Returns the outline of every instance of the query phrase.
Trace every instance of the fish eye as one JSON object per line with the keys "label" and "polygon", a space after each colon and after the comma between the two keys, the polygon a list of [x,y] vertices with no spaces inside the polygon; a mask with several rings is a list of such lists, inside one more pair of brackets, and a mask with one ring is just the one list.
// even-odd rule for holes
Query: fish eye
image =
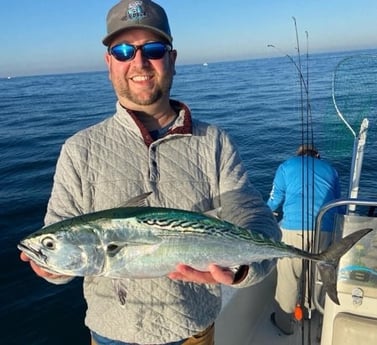
{"label": "fish eye", "polygon": [[55,242],[53,238],[51,237],[45,237],[41,242],[43,246],[47,248],[47,249],[51,249],[51,250],[55,249]]}

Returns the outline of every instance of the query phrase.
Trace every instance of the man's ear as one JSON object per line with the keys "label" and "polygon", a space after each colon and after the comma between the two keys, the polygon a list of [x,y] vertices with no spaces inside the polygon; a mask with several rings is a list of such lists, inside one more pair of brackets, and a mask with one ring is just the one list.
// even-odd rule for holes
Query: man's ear
{"label": "man's ear", "polygon": [[175,65],[177,57],[177,50],[173,49],[170,53],[169,57],[171,61],[171,63],[173,67],[173,75],[175,75],[176,74]]}

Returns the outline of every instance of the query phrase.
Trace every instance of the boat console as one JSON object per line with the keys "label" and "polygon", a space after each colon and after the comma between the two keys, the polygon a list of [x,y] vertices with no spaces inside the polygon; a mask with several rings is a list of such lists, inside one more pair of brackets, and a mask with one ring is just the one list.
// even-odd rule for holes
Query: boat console
{"label": "boat console", "polygon": [[[345,345],[349,344],[366,345],[377,344],[377,218],[373,213],[377,206],[377,202],[354,199],[338,200],[323,207],[317,218],[317,227],[320,226],[323,215],[333,207],[346,206],[350,209],[369,208],[372,212],[357,213],[356,211],[343,215],[337,215],[337,222],[334,234],[335,238],[343,237],[357,230],[367,228],[375,229],[362,239],[346,254],[340,260],[337,276],[337,288],[340,305],[335,304],[327,296],[323,306],[317,289],[313,287],[314,301],[317,310],[323,312],[323,321],[321,341],[321,345]],[[321,280],[315,271],[315,284],[320,286]],[[320,232],[318,230],[317,243]]]}

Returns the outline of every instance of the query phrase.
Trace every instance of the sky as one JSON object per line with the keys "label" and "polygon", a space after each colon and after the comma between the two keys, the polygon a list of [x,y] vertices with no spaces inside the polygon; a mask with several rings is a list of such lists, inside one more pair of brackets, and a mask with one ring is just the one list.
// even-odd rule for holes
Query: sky
{"label": "sky", "polygon": [[[309,38],[309,53],[377,48],[377,0],[371,0],[154,0],[165,8],[169,17],[174,47],[178,52],[177,64],[189,64],[251,59],[289,54],[295,54],[297,45],[294,23],[292,17],[296,18],[300,46],[306,48],[306,31]],[[106,16],[108,11],[119,0],[2,0],[0,6],[0,77],[66,73],[107,70],[104,59],[105,48],[101,42],[106,33]],[[278,49],[268,48],[269,43],[275,45]]]}

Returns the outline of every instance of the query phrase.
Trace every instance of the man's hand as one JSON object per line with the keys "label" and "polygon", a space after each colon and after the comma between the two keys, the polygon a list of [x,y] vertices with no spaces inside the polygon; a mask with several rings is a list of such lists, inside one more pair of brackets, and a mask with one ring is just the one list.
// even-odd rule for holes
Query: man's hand
{"label": "man's hand", "polygon": [[41,268],[35,263],[23,252],[21,252],[20,257],[21,260],[25,262],[29,262],[31,267],[35,273],[39,276],[43,278],[52,279],[52,280],[56,279],[60,279],[66,276],[60,275],[59,275],[51,273]]}
{"label": "man's hand", "polygon": [[168,277],[171,279],[197,283],[216,284],[232,285],[235,275],[233,271],[228,268],[221,267],[217,265],[212,264],[208,267],[208,271],[200,271],[193,268],[184,264],[180,264],[176,266],[176,271],[169,274]]}

